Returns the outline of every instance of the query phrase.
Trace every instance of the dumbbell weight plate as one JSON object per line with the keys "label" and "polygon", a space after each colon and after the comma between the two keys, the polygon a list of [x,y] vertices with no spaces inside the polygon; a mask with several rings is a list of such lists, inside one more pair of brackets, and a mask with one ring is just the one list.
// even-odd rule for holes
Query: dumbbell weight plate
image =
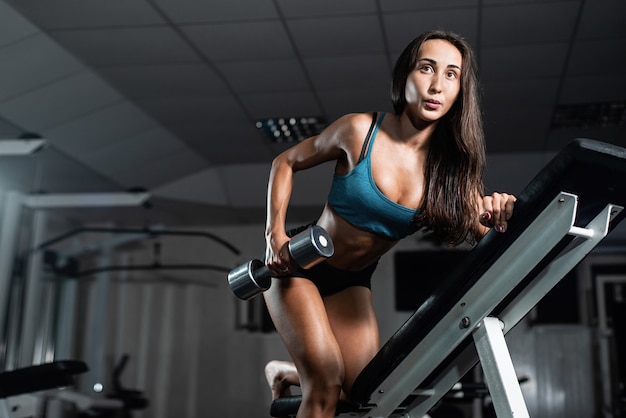
{"label": "dumbbell weight plate", "polygon": [[257,259],[254,259],[232,270],[228,275],[228,281],[231,289],[236,296],[241,299],[246,300],[250,299],[258,294],[267,290],[271,284],[271,275],[263,262]]}
{"label": "dumbbell weight plate", "polygon": [[334,252],[334,246],[332,240],[326,231],[320,226],[314,225],[307,230],[294,236],[290,241],[288,246],[291,258],[295,261],[297,265],[304,269],[307,269],[320,262],[322,259],[331,257]]}

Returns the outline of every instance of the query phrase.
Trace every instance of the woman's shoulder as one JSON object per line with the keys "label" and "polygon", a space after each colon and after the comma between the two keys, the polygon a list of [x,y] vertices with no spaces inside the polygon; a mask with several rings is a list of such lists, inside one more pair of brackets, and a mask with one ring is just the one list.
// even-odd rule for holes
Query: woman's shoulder
{"label": "woman's shoulder", "polygon": [[[351,140],[363,140],[372,124],[375,112],[365,112],[361,113],[353,113],[347,114],[339,118],[334,124],[344,139]],[[376,112],[380,118],[381,112]]]}
{"label": "woman's shoulder", "polygon": [[365,125],[369,127],[373,120],[375,113],[379,118],[382,112],[371,111],[371,112],[350,113],[345,115],[340,118],[340,120],[357,128]]}

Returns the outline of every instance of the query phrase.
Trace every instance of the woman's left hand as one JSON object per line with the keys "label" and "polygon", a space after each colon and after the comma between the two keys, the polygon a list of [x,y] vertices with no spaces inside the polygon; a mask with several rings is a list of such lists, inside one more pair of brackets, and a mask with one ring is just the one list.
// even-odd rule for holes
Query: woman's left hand
{"label": "woman's left hand", "polygon": [[484,226],[493,227],[497,231],[502,233],[506,232],[508,221],[511,217],[513,213],[514,204],[516,200],[515,196],[505,193],[499,193],[495,192],[490,196],[485,196],[483,199],[483,209],[480,216],[480,221]]}

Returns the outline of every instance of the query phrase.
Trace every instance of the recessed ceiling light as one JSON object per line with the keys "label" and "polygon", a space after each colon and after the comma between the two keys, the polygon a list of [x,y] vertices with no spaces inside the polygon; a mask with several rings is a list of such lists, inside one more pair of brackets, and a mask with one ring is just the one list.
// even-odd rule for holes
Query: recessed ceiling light
{"label": "recessed ceiling light", "polygon": [[555,128],[580,128],[597,127],[606,128],[619,126],[623,125],[626,118],[626,101],[618,101],[614,102],[607,102],[568,104],[558,105],[553,115],[551,127]]}
{"label": "recessed ceiling light", "polygon": [[309,137],[319,134],[327,125],[326,121],[323,117],[317,116],[295,116],[291,117],[286,117],[262,119],[256,122],[256,126],[263,135],[270,140],[277,143],[283,143],[298,142]]}

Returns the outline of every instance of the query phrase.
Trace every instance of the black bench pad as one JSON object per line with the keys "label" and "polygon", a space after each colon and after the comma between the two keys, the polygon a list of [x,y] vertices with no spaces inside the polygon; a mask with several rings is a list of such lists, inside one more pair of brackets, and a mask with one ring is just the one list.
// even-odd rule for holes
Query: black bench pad
{"label": "black bench pad", "polygon": [[12,396],[65,386],[69,386],[74,384],[74,375],[86,372],[88,368],[84,362],[72,360],[62,360],[18,369],[6,372],[0,373],[0,398]]}

